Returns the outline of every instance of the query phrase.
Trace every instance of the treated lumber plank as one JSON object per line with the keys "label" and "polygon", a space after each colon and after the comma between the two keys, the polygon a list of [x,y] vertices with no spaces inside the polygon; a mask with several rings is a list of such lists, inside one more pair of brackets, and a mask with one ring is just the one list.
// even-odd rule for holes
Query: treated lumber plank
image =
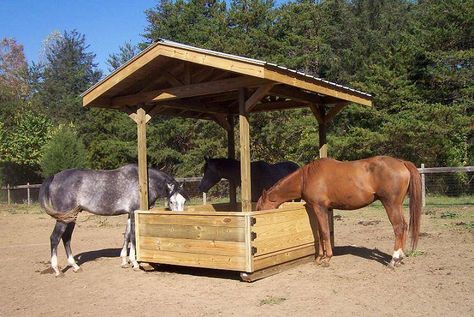
{"label": "treated lumber plank", "polygon": [[257,233],[257,239],[252,242],[252,246],[256,248],[256,252],[253,256],[258,256],[273,253],[285,249],[296,247],[310,243],[315,243],[314,233],[310,230],[297,232],[287,233],[275,237],[271,239],[269,238],[265,238],[259,239]]}
{"label": "treated lumber plank", "polygon": [[244,74],[256,77],[263,78],[264,76],[264,69],[263,65],[256,65],[250,64],[244,61],[233,60],[223,55],[222,56],[210,55],[189,50],[166,46],[164,43],[160,48],[160,55],[166,56],[194,63],[199,64],[237,73]]}
{"label": "treated lumber plank", "polygon": [[194,253],[214,255],[224,255],[234,257],[241,257],[245,256],[245,244],[242,242],[216,241],[212,240],[201,240],[181,239],[157,237],[141,237],[140,242],[141,250],[153,250],[188,253]]}
{"label": "treated lumber plank", "polygon": [[243,257],[219,255],[214,255],[194,253],[186,253],[152,250],[142,250],[139,261],[155,263],[187,266],[207,268],[232,270],[237,271],[245,271],[245,258]]}
{"label": "treated lumber plank", "polygon": [[143,108],[138,108],[136,115],[137,122],[138,154],[138,162],[139,182],[140,204],[140,210],[146,210],[149,208],[148,203],[148,178],[147,155],[146,132],[146,126],[148,118]]}
{"label": "treated lumber plank", "polygon": [[276,85],[271,89],[270,94],[290,99],[294,101],[301,102],[306,104],[310,103],[311,104],[317,104],[321,103],[322,98],[316,94],[305,92],[297,88],[289,86],[281,85]]}
{"label": "treated lumber plank", "polygon": [[244,217],[233,217],[216,215],[212,216],[188,215],[167,215],[145,214],[140,214],[140,223],[145,224],[155,224],[178,225],[213,226],[226,227],[245,228],[245,221]]}
{"label": "treated lumber plank", "polygon": [[314,261],[314,255],[310,255],[304,257],[280,264],[269,267],[256,271],[252,273],[242,272],[240,275],[242,280],[247,282],[251,282],[271,276],[295,267],[302,264],[307,263]]}
{"label": "treated lumber plank", "polygon": [[240,162],[241,166],[241,196],[242,211],[244,212],[251,211],[252,207],[251,202],[251,184],[250,151],[250,132],[248,116],[245,105],[246,99],[246,91],[243,87],[239,91],[239,118],[240,140],[240,148],[241,158]]}
{"label": "treated lumber plank", "polygon": [[112,107],[120,107],[142,103],[177,99],[193,97],[233,91],[243,87],[256,87],[268,83],[268,81],[257,78],[245,76],[241,76],[231,78],[186,85],[145,92],[112,98]]}
{"label": "treated lumber plank", "polygon": [[145,224],[139,223],[141,235],[142,236],[176,238],[189,239],[205,240],[228,241],[232,241],[245,242],[245,232],[244,228],[236,228],[228,227],[230,228],[210,226],[201,226],[195,225],[191,226],[185,225],[152,224]]}
{"label": "treated lumber plank", "polygon": [[256,271],[273,266],[306,257],[310,256],[314,261],[317,250],[316,245],[312,244],[308,244],[310,245],[300,246],[292,249],[279,251],[272,254],[263,255],[263,256],[254,258],[254,270]]}
{"label": "treated lumber plank", "polygon": [[309,222],[312,215],[308,214],[308,212],[304,207],[300,207],[294,206],[296,207],[289,210],[280,211],[268,214],[257,214],[253,217],[257,220],[253,227],[255,229],[264,226],[273,225],[281,223],[286,223],[302,219]]}
{"label": "treated lumber plank", "polygon": [[252,110],[261,99],[266,96],[269,91],[270,91],[274,84],[275,83],[269,83],[258,87],[258,88],[245,102],[245,112],[247,113],[252,111]]}
{"label": "treated lumber plank", "polygon": [[334,97],[351,102],[367,106],[372,106],[372,102],[371,97],[367,96],[361,96],[355,92],[351,92],[344,89],[343,88],[339,89],[332,88],[325,84],[313,79],[303,77],[298,75],[290,76],[288,74],[284,74],[274,69],[265,69],[264,74],[264,78],[296,87],[325,95]]}

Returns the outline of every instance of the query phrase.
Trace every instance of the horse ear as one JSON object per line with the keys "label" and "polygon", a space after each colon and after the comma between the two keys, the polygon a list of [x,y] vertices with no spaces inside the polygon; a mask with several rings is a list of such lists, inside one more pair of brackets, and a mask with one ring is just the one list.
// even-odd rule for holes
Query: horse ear
{"label": "horse ear", "polygon": [[204,159],[206,162],[209,161],[210,157],[209,159],[209,156],[205,155],[207,156],[204,156]]}
{"label": "horse ear", "polygon": [[184,183],[182,182],[181,184],[180,182],[178,186],[179,190],[183,190],[184,188]]}
{"label": "horse ear", "polygon": [[174,189],[174,184],[170,183],[166,183],[168,189],[171,193]]}
{"label": "horse ear", "polygon": [[262,192],[262,197],[265,198],[267,194],[267,192],[264,188]]}

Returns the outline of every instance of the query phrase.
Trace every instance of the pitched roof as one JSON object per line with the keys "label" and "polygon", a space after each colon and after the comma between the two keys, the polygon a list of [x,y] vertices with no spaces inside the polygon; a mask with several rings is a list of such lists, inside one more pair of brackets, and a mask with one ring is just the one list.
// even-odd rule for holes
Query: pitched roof
{"label": "pitched roof", "polygon": [[372,96],[366,93],[268,62],[195,47],[166,40],[159,40],[148,47],[105,78],[81,94],[84,106],[112,108],[126,111],[139,105],[146,108],[153,114],[160,114],[209,119],[215,119],[215,114],[238,113],[238,90],[244,88],[248,91],[250,98],[255,97],[256,104],[248,108],[250,112],[288,109],[320,104],[334,106],[353,102],[371,107]]}

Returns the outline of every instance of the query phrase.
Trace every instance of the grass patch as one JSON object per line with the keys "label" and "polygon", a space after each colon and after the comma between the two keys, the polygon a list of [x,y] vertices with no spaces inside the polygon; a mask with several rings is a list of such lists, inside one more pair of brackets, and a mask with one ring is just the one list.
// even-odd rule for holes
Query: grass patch
{"label": "grass patch", "polygon": [[458,217],[458,214],[454,212],[449,211],[445,211],[441,213],[440,217],[443,219],[453,219]]}
{"label": "grass patch", "polygon": [[286,300],[288,300],[287,299],[283,297],[279,297],[267,296],[266,298],[260,301],[259,306],[268,305],[276,305],[280,304]]}
{"label": "grass patch", "polygon": [[421,256],[425,254],[425,252],[420,250],[411,250],[413,251],[409,251],[406,255],[409,257],[416,257]]}

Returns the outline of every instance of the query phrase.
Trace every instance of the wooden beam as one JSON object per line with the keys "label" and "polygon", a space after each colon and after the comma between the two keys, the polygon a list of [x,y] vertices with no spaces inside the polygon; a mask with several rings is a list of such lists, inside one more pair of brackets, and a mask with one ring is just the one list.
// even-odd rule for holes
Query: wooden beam
{"label": "wooden beam", "polygon": [[271,89],[273,87],[274,83],[269,83],[259,87],[246,101],[245,104],[245,112],[251,112],[251,111],[260,100],[267,95],[267,94]]}
{"label": "wooden beam", "polygon": [[187,85],[191,84],[191,69],[192,65],[189,63],[185,63],[184,66],[184,83]]}
{"label": "wooden beam", "polygon": [[270,94],[294,100],[300,102],[316,104],[321,104],[321,97],[316,94],[306,92],[294,87],[283,85],[276,85],[271,89]]}
{"label": "wooden beam", "polygon": [[233,128],[230,124],[227,119],[227,115],[223,114],[214,114],[215,121],[223,128],[225,129],[223,130],[229,131]]}
{"label": "wooden beam", "polygon": [[247,88],[259,86],[269,82],[258,78],[243,76],[242,76],[232,78],[182,86],[163,89],[129,95],[116,97],[112,99],[112,107],[122,107],[124,106],[155,101],[160,101],[194,97],[233,91],[246,86]]}
{"label": "wooden beam", "polygon": [[309,106],[313,114],[316,118],[319,123],[324,123],[324,119],[319,107],[318,106],[314,104],[310,104]]}
{"label": "wooden beam", "polygon": [[358,93],[342,87],[337,87],[331,83],[326,83],[320,80],[306,77],[302,75],[295,74],[291,77],[285,70],[269,67],[265,69],[264,78],[277,82],[282,83],[302,89],[321,94],[334,97],[343,100],[367,106],[372,106],[372,97],[364,95]]}
{"label": "wooden beam", "polygon": [[264,69],[263,65],[256,65],[243,60],[239,60],[231,59],[224,55],[220,55],[208,54],[174,46],[169,46],[164,43],[160,43],[159,53],[164,56],[202,65],[209,66],[227,71],[248,75],[255,77],[264,78]]}
{"label": "wooden beam", "polygon": [[[227,116],[227,122],[229,123],[230,127],[230,128],[227,132],[227,157],[230,159],[235,159],[235,140],[234,127],[235,125],[234,116],[230,114],[230,115]],[[236,189],[237,185],[236,183],[230,180],[229,181],[229,198],[230,206],[231,204],[233,210],[235,210],[237,205],[236,193]]]}
{"label": "wooden beam", "polygon": [[330,122],[340,111],[342,111],[345,106],[349,104],[348,102],[344,102],[346,103],[342,103],[338,104],[331,108],[330,109],[326,114],[325,117],[325,122],[326,124]]}
{"label": "wooden beam", "polygon": [[167,108],[171,108],[175,109],[186,110],[203,113],[212,114],[214,115],[219,114],[224,114],[224,115],[228,113],[227,109],[220,107],[208,107],[204,104],[199,104],[199,103],[187,100],[188,101],[176,100],[171,100],[161,103],[157,104],[157,106]]}
{"label": "wooden beam", "polygon": [[261,103],[257,104],[253,109],[252,112],[277,111],[281,111],[284,110],[308,107],[308,104],[299,102],[296,102],[291,100],[289,101],[277,101]]}
{"label": "wooden beam", "polygon": [[138,152],[138,160],[139,194],[140,210],[148,210],[148,178],[147,157],[146,134],[146,124],[149,120],[143,108],[139,108],[134,116],[136,120],[137,126]]}
{"label": "wooden beam", "polygon": [[239,91],[239,118],[240,140],[241,169],[241,194],[242,212],[251,211],[252,206],[251,203],[251,182],[250,159],[250,143],[248,114],[246,111],[245,101],[246,99],[246,89],[242,88]]}

